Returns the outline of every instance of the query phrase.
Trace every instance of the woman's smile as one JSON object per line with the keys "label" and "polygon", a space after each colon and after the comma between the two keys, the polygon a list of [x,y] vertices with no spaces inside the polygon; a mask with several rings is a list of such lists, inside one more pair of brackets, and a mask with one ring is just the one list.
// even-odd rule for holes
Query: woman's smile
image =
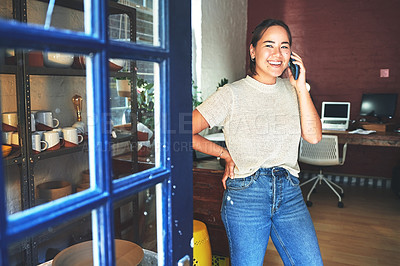
{"label": "woman's smile", "polygon": [[273,60],[275,61],[268,60],[267,62],[273,67],[279,68],[280,66],[281,68],[282,62],[283,61],[277,61]]}

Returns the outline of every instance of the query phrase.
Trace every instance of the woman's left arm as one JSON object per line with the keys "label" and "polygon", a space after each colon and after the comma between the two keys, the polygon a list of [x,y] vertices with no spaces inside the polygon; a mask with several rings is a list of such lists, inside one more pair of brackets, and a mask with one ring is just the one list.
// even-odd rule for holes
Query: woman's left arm
{"label": "woman's left arm", "polygon": [[300,73],[298,79],[294,81],[293,75],[290,75],[290,80],[291,84],[295,87],[297,93],[299,105],[300,114],[301,130],[301,134],[304,140],[310,143],[315,144],[321,140],[322,136],[322,132],[321,121],[319,116],[316,110],[306,86],[306,71],[303,63],[301,58],[295,53],[293,53],[292,57],[295,61],[293,62],[300,67]]}

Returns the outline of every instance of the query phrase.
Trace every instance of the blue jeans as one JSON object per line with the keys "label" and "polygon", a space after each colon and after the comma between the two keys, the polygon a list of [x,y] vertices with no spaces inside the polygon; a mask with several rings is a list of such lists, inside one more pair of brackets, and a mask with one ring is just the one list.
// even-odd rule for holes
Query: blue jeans
{"label": "blue jeans", "polygon": [[231,266],[262,266],[270,235],[284,265],[323,265],[315,230],[308,210],[304,202],[298,179],[283,168],[279,167],[259,169],[255,174],[245,178],[228,179],[226,183],[227,187],[224,193],[221,211],[221,215],[223,220],[229,241]]}

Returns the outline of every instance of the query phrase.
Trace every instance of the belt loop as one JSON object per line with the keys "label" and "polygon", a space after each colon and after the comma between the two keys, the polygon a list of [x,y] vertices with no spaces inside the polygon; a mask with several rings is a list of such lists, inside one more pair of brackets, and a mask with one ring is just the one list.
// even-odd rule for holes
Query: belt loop
{"label": "belt loop", "polygon": [[271,170],[272,175],[274,178],[275,179],[276,178],[274,174],[275,167],[272,167]]}
{"label": "belt loop", "polygon": [[286,177],[289,178],[290,177],[290,173],[285,167],[284,169],[286,173]]}

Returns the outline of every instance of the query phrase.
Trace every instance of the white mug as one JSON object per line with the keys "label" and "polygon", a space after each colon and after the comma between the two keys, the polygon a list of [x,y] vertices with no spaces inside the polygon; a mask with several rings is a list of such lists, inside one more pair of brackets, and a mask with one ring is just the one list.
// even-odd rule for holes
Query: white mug
{"label": "white mug", "polygon": [[42,140],[41,139],[41,135],[37,133],[33,133],[35,134],[32,134],[32,149],[34,153],[38,153],[43,151],[47,149],[48,147],[48,143],[46,141]]}
{"label": "white mug", "polygon": [[2,114],[2,131],[7,132],[13,131],[17,131],[18,121],[18,116],[16,112],[7,112]]}
{"label": "white mug", "polygon": [[63,137],[63,135],[62,128],[56,128],[51,131],[53,131],[58,133],[61,140]]}
{"label": "white mug", "polygon": [[31,113],[31,132],[35,132],[36,131],[36,127],[35,114],[33,113]]}
{"label": "white mug", "polygon": [[19,136],[18,132],[13,132],[11,138],[11,145],[14,147],[19,147],[20,145]]}
{"label": "white mug", "polygon": [[78,133],[77,129],[73,127],[65,127],[67,128],[63,128],[62,132],[63,132],[64,143],[65,147],[74,147],[76,146],[83,141],[83,135],[79,134]]}
{"label": "white mug", "polygon": [[59,150],[63,143],[59,141],[60,140],[58,132],[52,131],[47,131],[43,133],[44,139],[48,144],[48,150]]}
{"label": "white mug", "polygon": [[12,136],[13,132],[4,132],[3,130],[2,135],[2,143],[6,145],[11,145],[12,143]]}
{"label": "white mug", "polygon": [[40,135],[40,136],[43,141],[44,137],[44,132],[47,132],[45,131],[36,131],[35,133]]}
{"label": "white mug", "polygon": [[77,129],[78,131],[78,133],[83,134],[85,134],[85,130],[86,131],[84,122],[80,121],[78,121],[76,122],[71,126]]}
{"label": "white mug", "polygon": [[36,116],[36,129],[41,130],[51,130],[54,128],[58,127],[59,124],[59,120],[55,118],[54,119],[51,111],[37,111]]}

